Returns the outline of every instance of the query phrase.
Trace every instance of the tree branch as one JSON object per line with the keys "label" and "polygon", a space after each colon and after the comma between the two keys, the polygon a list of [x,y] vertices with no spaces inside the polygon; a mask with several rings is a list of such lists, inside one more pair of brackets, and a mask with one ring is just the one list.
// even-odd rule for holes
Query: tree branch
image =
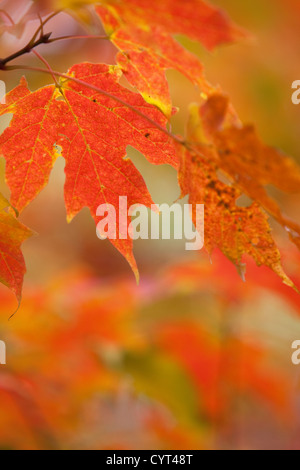
{"label": "tree branch", "polygon": [[109,36],[102,35],[96,36],[98,35],[73,35],[75,36],[69,35],[71,36],[64,36],[51,39],[47,42],[50,44],[50,43],[54,43],[59,41],[70,40],[80,40],[95,39],[108,40],[110,39]]}
{"label": "tree branch", "polygon": [[[5,70],[6,64],[22,56],[31,52],[37,47],[42,44],[46,44],[50,43],[50,38],[53,34],[51,33],[44,34],[44,27],[47,23],[61,12],[60,10],[53,13],[49,16],[43,21],[39,15],[40,21],[40,26],[36,31],[32,38],[26,46],[15,53],[3,59],[0,59],[0,70]],[[36,38],[40,35],[39,39]]]}
{"label": "tree branch", "polygon": [[40,45],[43,44],[47,44],[52,34],[53,33],[46,33],[48,34],[43,34],[39,39],[34,42],[30,41],[26,46],[17,52],[11,55],[4,59],[0,59],[0,70],[5,70],[7,64],[12,61],[24,55],[29,53],[34,49]]}

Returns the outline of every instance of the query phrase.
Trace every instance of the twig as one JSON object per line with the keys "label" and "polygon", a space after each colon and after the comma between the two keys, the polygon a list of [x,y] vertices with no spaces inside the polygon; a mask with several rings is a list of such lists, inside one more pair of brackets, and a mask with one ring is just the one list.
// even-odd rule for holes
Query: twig
{"label": "twig", "polygon": [[51,74],[52,77],[57,87],[57,88],[61,88],[57,80],[56,76],[55,76],[51,67],[47,60],[42,56],[35,50],[32,50],[32,54],[33,53],[44,63]]}
{"label": "twig", "polygon": [[[43,21],[40,15],[38,15],[40,21],[40,25],[27,45],[21,49],[17,52],[3,59],[0,59],[0,70],[4,70],[6,65],[10,62],[32,51],[40,45],[45,44],[53,43],[64,40],[81,39],[97,39],[108,40],[110,37],[102,35],[96,36],[89,36],[85,35],[81,36],[80,35],[68,36],[64,36],[52,39],[50,39],[52,33],[44,34],[44,27],[49,21],[63,11],[61,10],[52,14]],[[39,40],[37,38],[40,33]],[[11,18],[9,19],[13,22]]]}
{"label": "twig", "polygon": [[[47,23],[61,12],[61,10],[55,12],[49,16],[43,21],[39,14],[38,16],[40,20],[40,25],[27,45],[21,49],[17,52],[3,59],[0,59],[0,70],[4,70],[7,63],[8,63],[24,55],[29,53],[38,46],[42,44],[46,44],[50,42],[51,33],[44,34],[44,27]],[[40,33],[40,37],[38,37]]]}
{"label": "twig", "polygon": [[41,36],[45,35],[44,34],[44,24],[41,16],[39,12],[38,15],[40,22],[41,32]]}
{"label": "twig", "polygon": [[13,26],[15,26],[15,23],[11,16],[4,10],[2,9],[0,9],[0,13],[1,13],[10,21]]}
{"label": "twig", "polygon": [[37,37],[41,31],[41,37],[43,34],[42,32],[44,27],[49,21],[62,12],[62,10],[58,10],[60,11],[57,11],[48,16],[41,24],[35,33],[33,37],[30,42],[30,43],[35,42]]}
{"label": "twig", "polygon": [[5,70],[6,66],[6,64],[24,55],[29,53],[35,48],[42,44],[47,44],[52,34],[53,33],[49,33],[43,35],[37,40],[34,42],[30,41],[26,46],[17,52],[11,55],[4,59],[0,59],[0,70]]}
{"label": "twig", "polygon": [[99,35],[100,36],[95,35],[91,35],[89,36],[85,35],[79,36],[81,35],[73,35],[75,36],[69,35],[71,36],[64,36],[56,38],[54,38],[48,41],[49,43],[53,43],[59,41],[77,39],[84,39],[82,40],[91,39],[95,39],[108,40],[110,39],[109,36]]}

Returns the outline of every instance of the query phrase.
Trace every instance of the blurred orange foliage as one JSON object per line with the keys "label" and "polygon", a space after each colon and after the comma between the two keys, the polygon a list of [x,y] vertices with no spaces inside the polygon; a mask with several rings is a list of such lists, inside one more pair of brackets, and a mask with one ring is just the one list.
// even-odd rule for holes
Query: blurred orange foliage
{"label": "blurred orange foliage", "polygon": [[[269,291],[275,291],[283,303],[289,303],[295,311],[300,311],[299,298],[275,276],[266,275],[267,270],[250,264],[249,282],[238,284],[238,275],[230,263],[220,256],[210,265],[197,261],[170,267],[158,280],[148,279],[138,289],[132,281],[119,279],[109,283],[97,280],[85,269],[72,270],[42,289],[28,289],[20,312],[9,323],[1,322],[0,336],[6,339],[9,358],[8,365],[0,372],[0,446],[4,449],[141,449],[148,448],[171,449],[197,449],[238,446],[252,447],[249,424],[265,419],[270,430],[276,427],[287,435],[291,442],[294,436],[296,400],[292,369],[285,366],[284,360],[289,361],[290,355],[274,364],[274,355],[263,341],[238,326],[233,309],[241,310],[262,292],[266,297]],[[8,312],[13,308],[11,295],[1,289],[1,310]]]}

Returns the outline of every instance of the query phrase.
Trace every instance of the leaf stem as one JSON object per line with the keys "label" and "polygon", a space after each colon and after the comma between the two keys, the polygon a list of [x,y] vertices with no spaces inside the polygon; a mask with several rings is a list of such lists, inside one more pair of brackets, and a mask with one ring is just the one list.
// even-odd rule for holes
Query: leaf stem
{"label": "leaf stem", "polygon": [[71,36],[64,36],[56,38],[51,39],[47,42],[49,43],[53,43],[59,41],[77,39],[84,39],[82,40],[90,39],[94,39],[109,40],[109,36],[102,35],[96,36],[98,35],[73,35],[75,36],[69,35]]}
{"label": "leaf stem", "polygon": [[54,74],[52,69],[50,65],[46,59],[42,56],[35,50],[32,50],[32,54],[33,52],[39,59],[41,61],[44,63],[51,74],[52,77],[58,89],[60,86],[55,75]]}
{"label": "leaf stem", "polygon": [[185,141],[180,137],[173,134],[165,128],[159,124],[151,118],[133,106],[122,99],[102,89],[71,76],[58,72],[52,70],[48,70],[38,67],[34,67],[23,65],[17,66],[7,66],[3,69],[6,71],[21,70],[25,70],[43,73],[53,75],[57,77],[64,78],[65,80],[72,81],[80,85],[90,89],[111,99],[130,109],[138,115],[149,122],[151,124],[179,144],[185,145]]}

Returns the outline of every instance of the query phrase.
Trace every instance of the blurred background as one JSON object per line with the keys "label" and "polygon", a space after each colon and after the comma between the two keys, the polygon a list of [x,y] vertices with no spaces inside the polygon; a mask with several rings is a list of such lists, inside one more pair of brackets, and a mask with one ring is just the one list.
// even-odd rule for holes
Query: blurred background
{"label": "blurred background", "polygon": [[[300,449],[300,368],[291,363],[291,343],[300,338],[300,297],[282,284],[270,270],[256,267],[247,259],[247,282],[243,283],[233,266],[217,251],[211,261],[205,253],[185,252],[183,241],[135,241],[135,253],[141,276],[141,283],[138,288],[128,264],[109,242],[100,241],[88,211],[83,211],[71,224],[67,224],[63,198],[64,160],[58,159],[47,189],[23,213],[21,220],[38,234],[23,245],[27,271],[21,308],[12,320],[7,320],[17,307],[11,292],[0,286],[0,339],[7,344],[7,365],[0,368],[0,449]],[[279,147],[300,162],[299,130],[300,126],[300,108],[291,103],[291,83],[300,78],[300,9],[298,0],[213,0],[214,4],[225,9],[236,22],[252,33],[252,39],[236,45],[223,47],[212,53],[183,37],[177,39],[202,59],[209,81],[227,91],[243,122],[254,122],[266,143]],[[57,71],[65,72],[72,65],[83,61],[113,63],[116,51],[109,42],[98,40],[73,40],[40,47],[39,51]],[[175,169],[166,166],[154,167],[138,152],[129,148],[128,154],[142,174],[155,203],[173,203],[180,195]],[[199,92],[180,74],[169,70],[168,74],[174,105],[180,108],[172,123],[173,132],[183,134],[190,102],[199,101]],[[53,35],[102,34],[101,25],[93,15],[78,18],[62,13],[46,27]],[[300,255],[277,224],[273,223],[274,233],[282,248],[284,265],[296,284],[300,287]],[[25,23],[17,38],[6,31],[1,37],[1,57],[14,52],[27,42],[40,23],[37,19]],[[299,222],[299,195],[289,196],[269,188],[279,199],[283,210]],[[6,10],[17,22],[23,15],[27,0],[0,1],[0,9]],[[22,74],[18,72],[0,73],[9,91],[18,84]],[[50,82],[47,76],[27,73],[31,90]],[[9,196],[4,180],[5,162],[0,160],[0,191]],[[10,117],[5,115],[0,121],[1,132],[8,124]],[[37,57],[28,56],[25,63],[37,65]]]}

